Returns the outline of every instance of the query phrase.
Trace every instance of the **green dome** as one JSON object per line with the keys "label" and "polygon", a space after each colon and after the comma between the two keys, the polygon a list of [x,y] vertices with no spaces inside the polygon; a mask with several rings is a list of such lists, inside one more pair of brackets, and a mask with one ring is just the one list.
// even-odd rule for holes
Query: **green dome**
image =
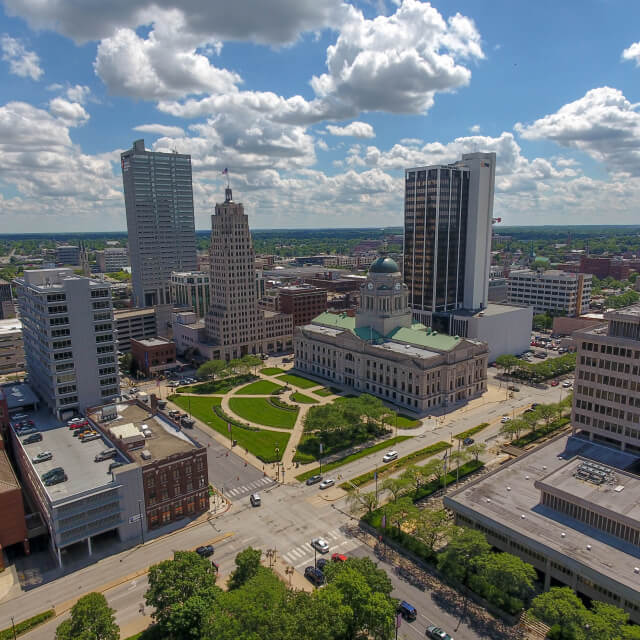
{"label": "green dome", "polygon": [[398,264],[392,259],[388,257],[381,256],[373,262],[370,268],[369,273],[396,273],[400,271]]}

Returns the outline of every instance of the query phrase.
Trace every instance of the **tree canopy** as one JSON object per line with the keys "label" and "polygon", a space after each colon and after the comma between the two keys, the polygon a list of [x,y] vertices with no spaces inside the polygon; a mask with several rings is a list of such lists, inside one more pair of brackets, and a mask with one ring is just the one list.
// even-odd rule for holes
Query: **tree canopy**
{"label": "tree canopy", "polygon": [[71,609],[71,617],[60,624],[56,631],[56,640],[119,640],[120,635],[119,628],[115,621],[115,611],[108,606],[105,596],[99,593],[90,593],[77,601]]}

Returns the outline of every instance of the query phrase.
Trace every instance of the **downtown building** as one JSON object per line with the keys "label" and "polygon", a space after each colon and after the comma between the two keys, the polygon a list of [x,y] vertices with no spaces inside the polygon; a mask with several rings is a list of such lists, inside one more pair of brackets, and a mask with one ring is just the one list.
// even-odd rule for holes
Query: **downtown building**
{"label": "downtown building", "polygon": [[126,248],[118,247],[108,247],[103,250],[96,251],[95,254],[99,272],[104,273],[109,273],[118,272],[129,266],[129,256]]}
{"label": "downtown building", "polygon": [[489,303],[491,247],[496,160],[495,153],[464,153],[461,160],[453,164],[418,167],[405,169],[404,228],[404,280],[408,288],[409,303],[415,320],[440,332],[482,340],[489,344],[490,361],[505,353],[519,354],[528,349],[533,310],[524,307]]}
{"label": "downtown building", "polygon": [[640,478],[637,474],[640,462],[640,305],[605,313],[606,324],[573,333],[578,349],[571,422],[572,435],[561,434],[446,496],[443,505],[454,512],[457,524],[483,531],[491,545],[518,556],[535,567],[544,578],[544,588],[559,584],[569,586],[582,597],[610,603],[625,610],[635,624],[640,623],[640,503]]}
{"label": "downtown building", "polygon": [[50,410],[60,418],[64,415],[85,411],[88,407],[109,402],[119,397],[119,377],[117,357],[117,340],[114,322],[110,286],[106,283],[75,275],[70,267],[45,270],[28,270],[16,281],[23,333],[23,344],[30,385]]}
{"label": "downtown building", "polygon": [[296,328],[294,342],[296,369],[335,384],[340,384],[359,393],[367,393],[420,415],[441,409],[446,411],[484,393],[487,388],[487,345],[479,341],[446,335],[414,322],[409,304],[409,292],[396,262],[389,257],[381,257],[372,264],[360,293],[360,304],[355,315],[323,313],[308,324]]}
{"label": "downtown building", "polygon": [[170,277],[173,271],[196,271],[196,251],[192,183],[191,158],[186,154],[154,152],[145,149],[144,140],[136,140],[131,149],[121,154],[121,161],[123,180],[134,300],[137,308],[171,304]]}

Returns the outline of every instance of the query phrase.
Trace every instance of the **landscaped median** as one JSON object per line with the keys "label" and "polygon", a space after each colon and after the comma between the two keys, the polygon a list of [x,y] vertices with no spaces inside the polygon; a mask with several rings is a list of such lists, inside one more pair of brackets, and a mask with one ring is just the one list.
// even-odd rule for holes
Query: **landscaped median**
{"label": "landscaped median", "polygon": [[[23,621],[15,624],[15,637],[24,634],[54,617],[55,613],[53,609],[45,611]],[[14,637],[14,627],[10,627],[0,631],[0,640],[12,640]]]}
{"label": "landscaped median", "polygon": [[[403,441],[411,438],[413,436],[398,436],[363,449],[359,451],[324,465],[322,467],[323,472],[328,472],[339,467],[371,454],[388,448]],[[317,467],[296,476],[296,480],[303,482],[320,471]]]}
{"label": "landscaped median", "polygon": [[229,399],[229,407],[235,414],[251,422],[261,425],[279,428],[292,429],[295,424],[299,410],[297,407],[290,409],[286,409],[279,407],[274,404],[268,398],[247,398],[233,397]]}
{"label": "landscaped median", "polygon": [[480,424],[467,430],[455,435],[454,437],[459,440],[463,440],[476,434],[488,427],[491,423],[484,422]]}
{"label": "landscaped median", "polygon": [[306,389],[314,387],[319,386],[320,383],[305,377],[295,374],[285,374],[283,375],[279,375],[278,379],[291,385],[304,389]]}
{"label": "landscaped median", "polygon": [[[414,464],[426,458],[437,454],[447,449],[451,448],[451,444],[443,441],[439,441],[427,447],[414,452],[406,456],[399,458],[395,461],[388,464],[378,470],[378,478],[384,477],[409,465]],[[347,491],[351,490],[355,487],[359,487],[372,481],[375,479],[375,471],[370,471],[341,484],[340,487]]]}
{"label": "landscaped median", "polygon": [[566,426],[570,422],[570,418],[566,417],[562,417],[552,422],[548,425],[542,426],[509,443],[518,447],[522,447],[527,445]]}
{"label": "landscaped median", "polygon": [[270,431],[244,425],[223,415],[221,405],[222,398],[218,397],[204,397],[172,395],[168,399],[183,409],[190,411],[192,415],[231,441],[233,439],[237,440],[238,445],[244,448],[264,462],[269,463],[280,461],[290,438],[290,433]]}

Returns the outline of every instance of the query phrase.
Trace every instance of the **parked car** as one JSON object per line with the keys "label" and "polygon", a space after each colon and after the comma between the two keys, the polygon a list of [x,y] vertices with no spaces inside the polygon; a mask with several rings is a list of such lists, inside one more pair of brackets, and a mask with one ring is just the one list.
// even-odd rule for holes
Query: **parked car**
{"label": "parked car", "polygon": [[320,537],[318,538],[313,538],[311,541],[311,546],[321,553],[327,553],[329,549],[329,546],[326,540]]}
{"label": "parked car", "polygon": [[256,507],[261,506],[261,498],[259,494],[255,493],[250,495],[250,502],[253,507]]}
{"label": "parked car", "polygon": [[515,392],[519,392],[520,390],[520,388],[514,385],[509,385],[508,389],[511,391]]}
{"label": "parked car", "polygon": [[77,424],[85,421],[85,419],[83,418],[77,417],[67,421],[67,425],[70,426],[74,424]]}
{"label": "parked car", "polygon": [[550,386],[555,387],[559,385],[559,384],[558,380],[552,380],[550,384]]}
{"label": "parked car", "polygon": [[319,569],[313,566],[309,566],[305,568],[304,575],[309,581],[316,586],[324,585],[324,576],[323,572]]}
{"label": "parked car", "polygon": [[306,485],[312,485],[322,481],[322,476],[320,475],[313,475],[306,480]]}
{"label": "parked car", "polygon": [[464,438],[463,443],[464,446],[468,446],[474,443],[475,442],[473,438],[469,437],[465,437],[467,438]]}
{"label": "parked car", "polygon": [[316,567],[322,571],[324,571],[324,568],[329,561],[325,558],[319,558],[316,563]]}
{"label": "parked car", "polygon": [[567,380],[562,383],[562,387],[566,389],[572,387],[573,383],[573,381],[569,380]]}
{"label": "parked car", "polygon": [[42,441],[43,437],[41,433],[35,433],[30,435],[21,442],[25,445],[31,444]]}
{"label": "parked car", "polygon": [[170,382],[169,382],[168,386],[174,388],[178,387],[180,386],[180,382],[175,380]]}
{"label": "parked car", "polygon": [[397,612],[404,618],[409,621],[414,621],[417,617],[417,612],[416,608],[412,605],[405,601],[401,601],[397,608]]}
{"label": "parked car", "polygon": [[38,432],[36,431],[38,430],[34,427],[28,426],[24,426],[22,427],[18,427],[16,430],[17,435],[20,436],[24,436]]}
{"label": "parked car", "polygon": [[83,421],[72,423],[69,427],[70,430],[75,431],[79,429],[82,429],[90,426],[87,420],[83,420]]}
{"label": "parked car", "polygon": [[67,475],[63,472],[48,476],[44,481],[45,486],[51,486],[67,481],[68,479]]}
{"label": "parked car", "polygon": [[47,461],[52,459],[52,453],[48,451],[38,453],[35,457],[32,458],[32,462],[35,464],[42,462]]}
{"label": "parked car", "polygon": [[64,469],[61,467],[56,467],[46,472],[41,475],[41,479],[44,480],[55,475],[64,475]]}
{"label": "parked car", "polygon": [[454,640],[449,634],[445,632],[440,628],[433,625],[427,626],[426,633],[427,637],[433,640]]}
{"label": "parked car", "polygon": [[117,451],[114,447],[110,449],[106,449],[100,452],[94,457],[94,462],[98,462],[117,457]]}
{"label": "parked car", "polygon": [[502,424],[506,423],[512,419],[510,417],[505,415],[501,418],[501,422]]}
{"label": "parked car", "polygon": [[335,484],[335,480],[333,479],[325,479],[320,483],[319,488],[321,490],[327,489]]}
{"label": "parked car", "polygon": [[100,434],[96,433],[93,433],[93,434],[82,436],[80,439],[81,442],[84,443],[96,440],[101,438]]}
{"label": "parked car", "polygon": [[74,430],[72,435],[74,436],[72,437],[81,437],[92,433],[96,433],[94,429],[93,428],[89,426],[85,426]]}
{"label": "parked car", "polygon": [[387,452],[383,457],[383,462],[387,463],[398,458],[398,452],[394,450]]}
{"label": "parked car", "polygon": [[205,545],[197,548],[196,551],[197,554],[204,558],[209,557],[214,554],[214,549],[213,545]]}
{"label": "parked car", "polygon": [[343,554],[335,553],[331,555],[331,560],[334,562],[346,562],[347,560],[347,556]]}

